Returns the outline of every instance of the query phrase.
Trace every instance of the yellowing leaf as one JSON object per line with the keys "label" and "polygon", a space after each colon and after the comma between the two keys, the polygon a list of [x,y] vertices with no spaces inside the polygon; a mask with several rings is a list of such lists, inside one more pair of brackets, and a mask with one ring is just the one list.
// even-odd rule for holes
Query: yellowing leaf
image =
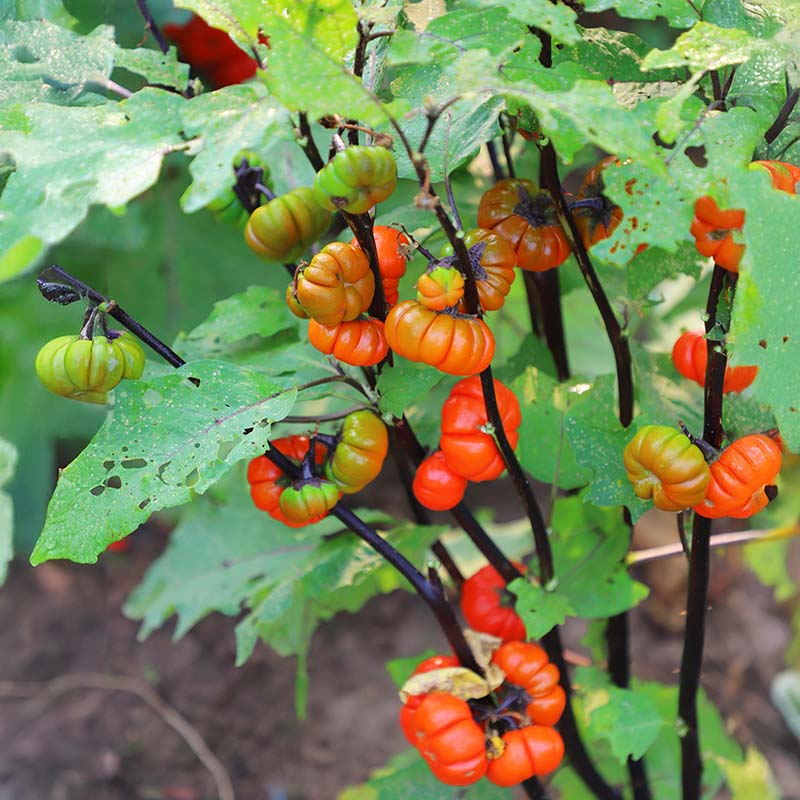
{"label": "yellowing leaf", "polygon": [[485,679],[473,671],[464,667],[447,667],[412,676],[404,685],[399,692],[400,699],[404,703],[412,696],[426,694],[437,691],[448,693],[465,700],[482,698],[489,694],[490,689]]}

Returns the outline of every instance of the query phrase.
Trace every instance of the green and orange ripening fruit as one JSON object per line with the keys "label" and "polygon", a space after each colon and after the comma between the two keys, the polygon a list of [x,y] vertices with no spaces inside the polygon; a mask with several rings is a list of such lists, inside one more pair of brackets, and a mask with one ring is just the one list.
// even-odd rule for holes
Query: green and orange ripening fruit
{"label": "green and orange ripening fruit", "polygon": [[312,189],[308,187],[298,187],[256,208],[250,216],[244,232],[245,241],[251,249],[264,259],[276,262],[293,262],[303,254],[329,228],[332,217],[331,213],[316,202]]}
{"label": "green and orange ripening fruit", "polygon": [[475,783],[485,774],[488,764],[483,730],[474,720],[470,707],[464,700],[444,692],[432,692],[426,696],[417,709],[413,721],[413,742],[435,776],[446,785],[463,786]]}
{"label": "green and orange ripening fruit", "polygon": [[384,332],[384,324],[378,319],[369,317],[340,323],[336,325],[322,325],[313,319],[309,321],[308,335],[310,343],[318,350],[327,355],[332,355],[341,362],[354,366],[373,366],[381,362],[388,355],[388,346]]}
{"label": "green and orange ripening fruit", "polygon": [[647,425],[638,431],[623,451],[623,459],[627,476],[633,485],[635,494],[642,499],[652,499],[656,507],[662,510],[676,512],[693,506],[703,500],[712,475],[700,449],[690,441],[688,437],[676,429],[667,426]]}
{"label": "green and orange ripening fruit", "polygon": [[[405,737],[411,744],[415,744],[415,719],[417,710],[427,694],[409,695],[400,712],[400,725]],[[460,663],[457,657],[436,655],[423,660],[417,666],[411,676],[413,676],[436,670],[453,667],[458,667]]]}
{"label": "green and orange ripening fruit", "polygon": [[[481,311],[494,311],[502,307],[516,277],[517,255],[511,242],[495,232],[482,228],[469,230],[464,236],[464,242],[466,246],[475,277]],[[448,243],[441,250],[442,260],[458,268],[458,261],[453,255],[453,247]],[[466,308],[463,299],[458,310],[465,312]]]}
{"label": "green and orange ripening fruit", "polygon": [[[523,640],[527,637],[525,624],[515,610],[515,597],[506,588],[506,581],[491,564],[487,564],[468,578],[461,587],[460,602],[461,611],[468,625],[477,631],[498,637],[504,642]],[[519,572],[523,574],[526,570],[524,563],[512,562]]]}
{"label": "green and orange ripening fruit", "polygon": [[[373,236],[375,243],[381,277],[386,303],[390,306],[396,305],[399,299],[398,290],[399,280],[405,275],[407,260],[411,251],[409,239],[406,235],[392,227],[376,225],[373,228]],[[350,243],[355,248],[360,249],[357,239],[353,239]]]}
{"label": "green and orange ripening fruit", "polygon": [[339,210],[354,214],[365,213],[390,196],[396,187],[397,177],[397,167],[393,154],[383,146],[356,145],[337,152],[333,159],[318,172],[314,184],[314,195],[319,205],[331,211]]}
{"label": "green and orange ripening fruit", "polygon": [[558,767],[564,756],[564,744],[561,736],[552,726],[530,725],[506,731],[501,735],[496,754],[492,753],[487,765],[486,778],[494,784],[505,787],[515,786],[535,776],[547,775]]}
{"label": "green and orange ripening fruit", "polygon": [[463,499],[468,482],[466,478],[454,472],[448,466],[443,453],[439,449],[421,462],[417,469],[412,485],[413,494],[419,503],[429,510],[440,511],[452,509]]}
{"label": "green and orange ripening fruit", "polygon": [[420,276],[417,281],[417,301],[429,309],[436,311],[441,311],[447,308],[457,305],[464,295],[464,278],[457,269],[443,266],[437,266]]}
{"label": "green and orange ripening fruit", "polygon": [[[341,322],[348,322],[356,319],[369,308],[374,295],[375,280],[366,255],[360,250],[346,243],[336,241],[327,245],[311,259],[310,264],[302,264],[297,268],[290,290],[291,295],[303,312],[303,316],[312,318],[323,325],[336,325]],[[290,310],[295,311],[295,305],[289,302]]]}
{"label": "green and orange ripening fruit", "polygon": [[386,426],[378,416],[369,410],[362,410],[351,413],[346,417],[332,454],[325,468],[327,477],[345,494],[356,493],[377,477],[381,470],[388,451],[388,432]]}
{"label": "green and orange ripening fruit", "polygon": [[313,479],[305,483],[286,487],[279,497],[279,509],[288,521],[295,524],[304,525],[315,523],[323,519],[336,504],[342,495],[336,486],[329,481],[318,479]]}
{"label": "green and orange ripening fruit", "polygon": [[126,332],[109,331],[109,336],[96,336],[90,339],[75,335],[62,336],[50,341],[41,348],[36,358],[35,369],[43,385],[53,393],[76,400],[101,404],[106,402],[108,392],[118,385],[122,379],[138,379],[142,375],[146,361],[144,352],[134,337]]}
{"label": "green and orange ripening fruit", "polygon": [[[484,431],[488,421],[480,377],[473,376],[460,381],[454,385],[442,409],[440,446],[450,469],[471,481],[478,482],[497,479],[505,468],[504,461],[492,435]],[[498,409],[505,433],[512,448],[516,447],[519,438],[518,429],[522,421],[520,404],[513,391],[495,378],[493,382]]]}
{"label": "green and orange ripening fruit", "polygon": [[560,683],[560,673],[556,665],[551,662],[543,648],[536,643],[516,640],[507,641],[492,653],[492,662],[501,668],[506,675],[505,682],[524,689],[527,699],[526,712],[533,723],[540,725],[555,725],[559,720],[566,706],[566,695]]}

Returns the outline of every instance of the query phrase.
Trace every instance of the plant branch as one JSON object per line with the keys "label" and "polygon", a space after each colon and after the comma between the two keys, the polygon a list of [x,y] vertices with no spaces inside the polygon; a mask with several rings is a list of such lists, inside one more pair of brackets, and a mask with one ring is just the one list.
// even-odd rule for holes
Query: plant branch
{"label": "plant branch", "polygon": [[788,94],[773,123],[767,131],[764,136],[765,141],[770,145],[776,139],[785,128],[800,98],[800,86]]}
{"label": "plant branch", "polygon": [[[595,271],[576,225],[560,183],[557,153],[551,141],[540,148],[540,183],[552,197],[557,217],[578,263],[585,282],[601,315],[614,356],[618,390],[618,417],[623,427],[628,427],[633,419],[634,397],[631,358],[629,344]],[[606,630],[610,676],[616,685],[626,687],[629,683],[629,631],[627,614],[623,612],[610,618]],[[628,758],[627,765],[634,800],[650,800],[651,794],[643,761]],[[552,40],[549,34],[541,30],[533,29],[543,45],[539,61],[546,67],[552,66]],[[629,529],[629,544],[632,534],[630,514],[624,509],[623,514]]]}
{"label": "plant branch", "polygon": [[[444,595],[443,589],[433,585],[400,553],[373,529],[365,523],[350,509],[340,501],[330,512],[402,574],[433,612],[452,648],[462,665],[482,674],[466,641],[456,618]],[[294,479],[300,478],[300,468],[291,460],[274,447],[265,453],[267,458],[288,476]]]}
{"label": "plant branch", "polygon": [[368,257],[370,268],[374,276],[375,290],[369,309],[369,315],[384,322],[387,314],[387,307],[383,285],[378,254],[373,231],[373,220],[369,214],[352,214],[342,211],[341,213],[354,235],[361,249]]}
{"label": "plant branch", "polygon": [[[710,564],[710,538],[711,520],[695,513],[692,531],[692,545],[690,554],[685,636],[680,670],[678,715],[684,726],[684,733],[681,739],[681,767],[683,800],[700,800],[703,767],[700,747],[697,712],[697,695],[699,688],[704,644]],[[724,435],[722,424],[723,386],[727,357],[723,348],[717,347],[714,341],[707,339],[708,358],[705,376],[703,439],[717,449],[721,447]],[[715,263],[708,294],[705,329],[707,334],[715,327],[718,303],[726,283],[727,271]]]}
{"label": "plant branch", "polygon": [[[427,206],[433,210],[457,257],[462,271],[469,274],[465,284],[465,301],[468,309],[476,310],[478,306],[477,289],[464,240],[458,237],[455,227],[439,201],[429,181],[430,172],[424,155],[413,150],[405,133],[395,119],[390,116],[389,121],[406,150],[417,175],[422,191],[427,193]],[[607,784],[591,762],[579,734],[571,706],[568,702],[560,727],[564,736],[566,749],[581,779],[603,800],[619,800],[621,794]],[[511,464],[516,467],[522,480],[519,487],[527,495],[530,490],[532,525],[535,537],[538,531],[544,550],[539,553],[540,560],[550,549],[542,516],[527,480],[511,449]],[[562,684],[569,698],[571,691],[558,629],[553,630],[550,637],[550,648],[564,667],[561,673]],[[502,421],[498,419],[499,425],[494,423],[506,445],[511,448],[502,428]],[[542,519],[541,526],[537,523],[533,524],[536,517]],[[491,409],[487,407],[487,415],[491,421]],[[489,383],[493,393],[493,384],[489,373]],[[484,373],[481,377],[484,388]]]}
{"label": "plant branch", "polygon": [[[558,269],[552,269],[541,273],[523,271],[527,291],[530,286],[539,301],[535,309],[541,312],[541,325],[545,340],[555,363],[558,378],[562,381],[568,380],[571,374],[569,366],[563,319]],[[532,327],[538,319],[531,310]],[[529,291],[529,307],[531,292]]]}
{"label": "plant branch", "polygon": [[[621,800],[621,795],[604,781],[592,763],[580,737],[571,703],[572,689],[559,632],[556,628],[542,640],[551,661],[559,668],[561,684],[568,699],[562,719],[558,727],[564,739],[566,751],[576,771],[587,786],[602,800]],[[507,583],[523,576],[486,533],[462,502],[451,511],[455,519],[482,553]],[[400,441],[413,463],[418,463],[425,457],[425,452],[407,421],[403,418],[394,420],[394,426]]]}
{"label": "plant branch", "polygon": [[137,0],[138,7],[145,21],[145,28],[150,30],[163,54],[168,54],[169,46],[163,34],[151,13],[147,4],[147,0]]}
{"label": "plant branch", "polygon": [[567,701],[563,715],[557,727],[565,742],[565,749],[569,757],[571,765],[589,790],[602,800],[622,800],[622,793],[606,783],[592,762],[581,738],[572,707],[572,686],[565,658],[563,645],[558,626],[554,628],[540,640],[550,659],[559,670],[561,685],[565,692]]}
{"label": "plant branch", "polygon": [[543,185],[553,197],[556,213],[580,268],[582,274],[602,318],[613,353],[616,367],[619,399],[619,419],[624,428],[629,426],[633,416],[634,400],[631,357],[628,339],[615,314],[595,271],[569,209],[561,188],[558,174],[556,153],[553,144],[549,143],[542,148],[543,170]]}
{"label": "plant branch", "polygon": [[81,297],[89,299],[92,303],[105,305],[107,314],[119,322],[172,366],[179,367],[186,362],[162,341],[133,318],[112,300],[89,286],[57,265],[51,265],[40,273],[37,283],[43,296],[52,302],[67,304],[63,299],[64,293],[56,296],[52,287],[60,287],[73,290],[75,295],[66,302],[73,302]]}
{"label": "plant branch", "polygon": [[[419,503],[412,490],[413,476],[407,455],[400,444],[397,430],[393,426],[390,430],[390,436],[392,440],[390,449],[402,483],[413,517],[418,525],[431,526],[430,516],[427,509]],[[464,583],[464,577],[448,551],[438,539],[431,547],[432,551],[444,567],[454,584],[459,587]]]}
{"label": "plant branch", "polygon": [[[753,529],[747,531],[722,533],[711,536],[709,542],[710,548],[722,547],[764,540],[770,540],[775,534],[775,530],[765,529]],[[680,542],[650,548],[630,551],[626,558],[626,562],[631,565],[650,562],[664,558],[684,555],[684,549]],[[795,526],[791,535],[800,535],[800,526]]]}
{"label": "plant branch", "polygon": [[298,130],[300,134],[299,144],[313,168],[318,172],[322,169],[325,163],[314,140],[306,112],[300,112],[298,116]]}
{"label": "plant branch", "polygon": [[491,140],[486,142],[486,146],[493,172],[495,181],[499,181],[505,178],[501,164],[500,164],[495,143]]}
{"label": "plant branch", "polygon": [[318,423],[330,421],[334,421],[345,418],[350,414],[369,408],[361,403],[360,405],[352,406],[348,408],[326,414],[311,416],[288,416],[280,420],[281,423],[311,425]]}
{"label": "plant branch", "polygon": [[[497,546],[470,511],[466,505],[462,502],[450,510],[452,515],[461,528],[465,531],[471,540],[507,583],[522,575],[513,564]],[[417,465],[425,458],[426,453],[407,420],[403,418],[394,418],[393,427],[399,441],[409,458],[412,464]]]}

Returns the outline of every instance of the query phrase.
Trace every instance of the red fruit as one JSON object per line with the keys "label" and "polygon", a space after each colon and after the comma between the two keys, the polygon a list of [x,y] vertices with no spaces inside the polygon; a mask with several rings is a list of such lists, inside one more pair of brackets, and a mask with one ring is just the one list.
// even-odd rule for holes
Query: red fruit
{"label": "red fruit", "polygon": [[448,467],[444,454],[440,451],[436,451],[419,465],[412,486],[415,497],[425,508],[436,511],[449,510],[458,504],[463,498],[468,483],[467,479],[455,473]]}
{"label": "red fruit", "polygon": [[[687,331],[681,335],[675,343],[672,352],[672,358],[675,368],[681,375],[703,387],[707,364],[707,344],[704,333]],[[740,392],[752,384],[758,372],[758,367],[752,366],[725,367],[723,392]]]}
{"label": "red fruit", "polygon": [[[460,603],[462,612],[468,625],[476,630],[499,637],[505,642],[523,640],[528,637],[523,621],[513,608],[513,597],[506,589],[506,583],[494,567],[487,565],[466,580],[462,586]],[[515,566],[522,572],[527,571],[523,564],[514,561]]]}

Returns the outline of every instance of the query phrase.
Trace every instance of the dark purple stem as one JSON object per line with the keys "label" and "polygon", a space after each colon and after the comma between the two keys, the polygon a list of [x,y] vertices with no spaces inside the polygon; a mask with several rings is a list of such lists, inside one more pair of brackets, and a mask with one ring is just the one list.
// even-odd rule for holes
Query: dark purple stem
{"label": "dark purple stem", "polygon": [[169,45],[155,20],[152,15],[147,4],[146,0],[137,0],[138,7],[145,21],[145,27],[151,31],[162,53],[167,54],[169,49]]}
{"label": "dark purple stem", "polygon": [[[373,529],[365,523],[350,509],[340,501],[330,512],[402,574],[431,610],[439,623],[454,652],[463,666],[482,674],[482,670],[476,662],[455,616],[447,601],[441,586],[434,586],[409,561]],[[295,479],[300,475],[300,471],[296,464],[275,448],[271,448],[264,455],[288,476]]]}
{"label": "dark purple stem", "polygon": [[[695,513],[692,530],[687,600],[686,623],[679,684],[678,715],[684,726],[684,733],[681,742],[681,767],[683,800],[696,800],[700,799],[703,767],[700,746],[697,713],[697,694],[699,690],[703,654],[710,571],[710,540],[711,520]],[[726,352],[710,339],[707,342],[708,356],[705,378],[703,439],[719,450],[723,441],[722,413],[724,376],[727,360]],[[706,311],[706,334],[710,333],[716,324],[717,306],[726,281],[727,271],[715,263],[710,286]]]}
{"label": "dark purple stem", "polygon": [[52,265],[40,273],[37,282],[41,289],[42,283],[50,283],[53,276],[66,285],[73,288],[81,297],[85,297],[97,304],[107,304],[106,313],[116,320],[159,355],[168,363],[175,367],[180,367],[186,362],[162,341],[133,318],[112,300],[81,281],[57,265]]}

